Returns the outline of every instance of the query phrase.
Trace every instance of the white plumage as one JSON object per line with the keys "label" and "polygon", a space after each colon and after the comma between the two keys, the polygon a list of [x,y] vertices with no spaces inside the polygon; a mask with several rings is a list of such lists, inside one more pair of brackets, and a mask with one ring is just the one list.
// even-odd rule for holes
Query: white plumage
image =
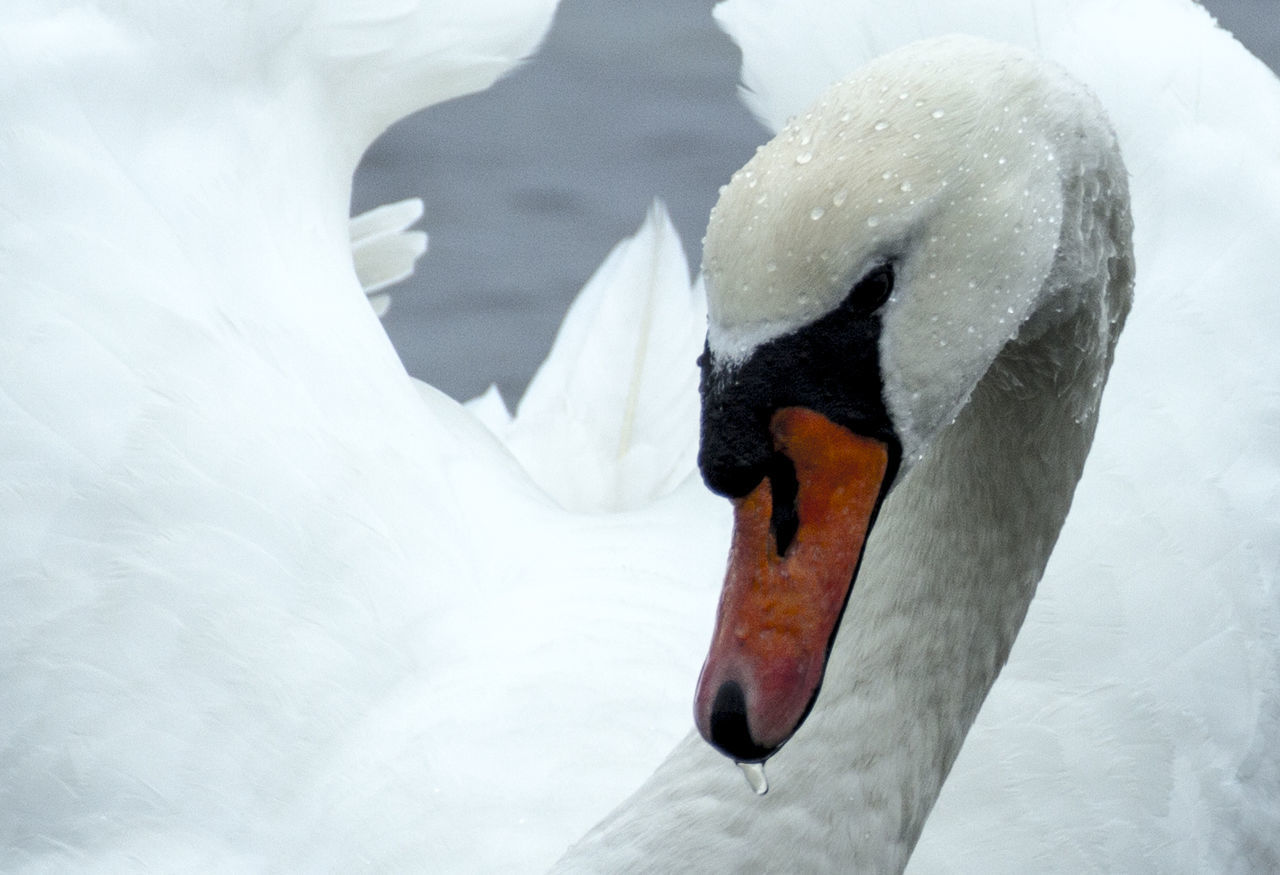
{"label": "white plumage", "polygon": [[[359,292],[346,213],[352,167],[371,138],[406,111],[484,86],[537,45],[551,4],[294,2],[263,11],[192,4],[21,4],[0,17],[5,127],[0,143],[0,516],[7,524],[0,556],[0,865],[12,870],[540,870],[649,772],[688,724],[688,701],[722,563],[728,511],[692,477],[690,409],[662,399],[691,396],[697,340],[668,319],[701,318],[667,231],[649,229],[599,282],[661,291],[649,329],[611,335],[623,302],[600,302],[600,319],[565,333],[561,354],[577,345],[591,368],[554,358],[510,433],[513,456],[467,411],[407,378]],[[1132,178],[1139,286],[1103,404],[1096,444],[1061,539],[1009,662],[970,734],[912,860],[919,871],[1258,870],[1277,865],[1277,639],[1280,268],[1270,239],[1280,222],[1280,85],[1193,4],[1178,2],[844,4],[731,1],[720,14],[743,49],[752,105],[774,127],[867,59],[916,38],[960,29],[1023,45],[1057,60],[1098,93],[1116,127]],[[728,866],[739,849],[769,843],[768,823],[693,854],[705,821],[689,817],[656,835],[665,812],[660,801],[631,818],[640,867]],[[695,794],[800,820],[812,860],[847,822],[810,817],[780,756],[769,797],[755,799],[725,762]],[[557,411],[557,385],[625,402],[594,435],[586,400]],[[564,483],[563,445],[574,445],[573,472],[598,471],[552,500],[535,482]],[[801,850],[780,844],[763,855],[785,871]],[[560,505],[631,507],[615,514],[569,514]],[[615,464],[603,446],[631,450]]]}
{"label": "white plumage", "polygon": [[[701,489],[691,467],[701,309],[673,234],[661,215],[618,257],[600,292],[651,287],[643,312],[678,312],[681,336],[598,320],[561,344],[606,343],[610,354],[581,379],[566,364],[540,381],[547,399],[573,379],[575,401],[597,411],[630,384],[631,403],[613,406],[616,433],[634,409],[625,449],[574,456],[577,475],[645,505],[627,513],[569,515],[544,493],[484,426],[454,402],[409,380],[364,299],[352,265],[352,236],[367,287],[404,271],[422,241],[400,233],[413,205],[347,224],[351,172],[365,144],[402,111],[483,86],[536,47],[554,4],[285,4],[256,9],[146,4],[11,7],[0,27],[7,127],[1,141],[3,318],[0,322],[0,518],[4,518],[0,760],[0,869],[413,869],[461,871],[543,868],[650,769],[687,726],[688,684],[664,681],[693,675],[721,558],[691,547],[722,539],[726,512]],[[554,411],[514,423],[518,435],[556,427]],[[665,418],[649,413],[672,393],[689,399]],[[595,293],[607,314],[632,306]],[[659,338],[663,354],[632,351]]]}

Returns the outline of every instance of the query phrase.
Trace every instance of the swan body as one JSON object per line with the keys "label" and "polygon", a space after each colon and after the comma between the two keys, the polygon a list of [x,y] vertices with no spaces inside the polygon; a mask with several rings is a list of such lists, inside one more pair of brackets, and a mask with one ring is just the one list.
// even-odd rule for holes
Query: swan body
{"label": "swan body", "polygon": [[[252,9],[147,3],[15,5],[0,13],[6,132],[0,139],[0,273],[5,278],[0,336],[0,514],[7,532],[0,554],[0,869],[7,871],[502,871],[543,869],[653,767],[687,727],[687,694],[714,588],[726,518],[694,476],[696,358],[703,312],[671,227],[659,210],[592,285],[520,415],[505,425],[513,452],[468,410],[406,376],[363,295],[407,269],[425,241],[402,231],[418,212],[411,203],[348,223],[351,170],[367,142],[403,111],[485,86],[537,46],[555,4],[287,3]],[[577,474],[597,489],[573,499],[589,513],[571,513],[540,487],[538,461],[567,433],[577,434]],[[570,382],[583,408],[617,414],[584,437],[584,417],[553,407]],[[575,382],[571,359],[596,343],[611,353]],[[605,714],[623,718],[609,732],[578,733]]]}

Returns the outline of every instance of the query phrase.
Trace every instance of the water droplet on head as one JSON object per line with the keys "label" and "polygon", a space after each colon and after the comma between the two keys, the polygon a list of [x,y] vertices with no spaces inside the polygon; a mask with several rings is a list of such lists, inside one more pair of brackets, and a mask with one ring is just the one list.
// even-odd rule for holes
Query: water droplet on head
{"label": "water droplet on head", "polygon": [[883,131],[889,127],[889,122],[883,119],[876,122],[873,127],[875,131]]}
{"label": "water droplet on head", "polygon": [[881,220],[879,216],[873,215],[868,217],[866,222],[867,226],[872,228],[876,227],[880,224]]}
{"label": "water droplet on head", "polygon": [[815,221],[821,219],[825,212],[824,208],[819,206],[812,209],[809,214],[810,218]]}
{"label": "water droplet on head", "polygon": [[945,111],[941,109],[934,109],[931,114],[932,118],[939,119],[945,116]]}
{"label": "water droplet on head", "polygon": [[813,153],[806,149],[798,154],[795,159],[796,164],[800,164],[801,165],[809,163],[813,157]]}
{"label": "water droplet on head", "polygon": [[903,181],[899,187],[899,190],[904,193],[912,191],[913,187],[911,181]]}
{"label": "water droplet on head", "polygon": [[777,270],[777,262],[771,259],[766,264],[766,271],[771,273]]}
{"label": "water droplet on head", "polygon": [[759,796],[765,795],[769,790],[763,763],[755,763],[739,762],[735,763],[742,771],[749,785],[755,794]]}

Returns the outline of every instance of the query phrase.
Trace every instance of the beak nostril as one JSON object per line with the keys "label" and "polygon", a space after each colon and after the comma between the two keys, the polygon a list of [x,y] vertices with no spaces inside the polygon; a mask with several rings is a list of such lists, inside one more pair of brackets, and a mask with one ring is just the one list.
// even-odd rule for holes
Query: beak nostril
{"label": "beak nostril", "polygon": [[793,462],[783,453],[775,451],[770,460],[767,476],[770,482],[771,498],[770,528],[774,539],[776,555],[780,558],[786,555],[798,531],[799,523],[797,504],[798,496],[798,480]]}

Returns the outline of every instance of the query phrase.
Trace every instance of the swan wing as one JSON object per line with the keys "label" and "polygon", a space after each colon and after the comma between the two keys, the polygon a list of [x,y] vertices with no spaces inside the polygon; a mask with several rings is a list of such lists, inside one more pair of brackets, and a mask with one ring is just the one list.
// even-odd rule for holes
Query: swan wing
{"label": "swan wing", "polygon": [[637,235],[619,244],[596,271],[567,313],[550,354],[532,380],[504,437],[507,445],[536,480],[565,507],[578,510],[612,510],[639,507],[669,492],[696,474],[694,466],[698,442],[697,357],[701,349],[706,316],[700,283],[691,286],[681,243],[661,202],[655,202]]}
{"label": "swan wing", "polygon": [[[726,520],[697,484],[619,515],[576,516],[557,506],[479,420],[435,390],[415,390],[367,304],[353,263],[348,215],[350,172],[362,146],[398,112],[482,86],[537,44],[552,4],[285,3],[230,12],[224,5],[129,3],[105,7],[54,3],[7,6],[0,15],[0,56],[8,132],[0,141],[0,309],[0,514],[7,526],[0,552],[0,689],[6,717],[0,739],[0,869],[505,870],[542,867],[641,778],[688,724],[687,686],[710,605]],[[592,732],[605,713],[616,732]]]}
{"label": "swan wing", "polygon": [[420,199],[412,198],[375,208],[352,218],[349,226],[353,264],[361,286],[377,314],[382,317],[390,306],[391,298],[387,288],[411,276],[417,261],[427,250],[428,238],[425,232],[410,229],[421,218],[424,206]]}

